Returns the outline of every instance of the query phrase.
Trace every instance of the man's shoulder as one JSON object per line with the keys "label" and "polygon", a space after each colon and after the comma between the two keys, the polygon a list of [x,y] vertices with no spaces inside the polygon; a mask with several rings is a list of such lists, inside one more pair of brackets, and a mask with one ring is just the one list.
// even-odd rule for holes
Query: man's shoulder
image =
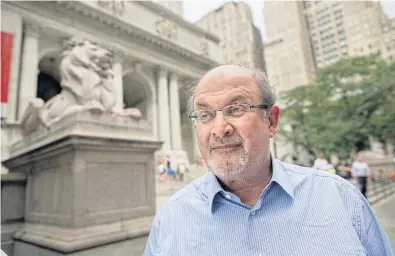
{"label": "man's shoulder", "polygon": [[298,165],[290,164],[279,161],[282,167],[288,174],[291,179],[294,183],[294,185],[301,185],[305,182],[311,184],[320,183],[325,184],[328,186],[335,186],[346,190],[350,192],[356,192],[357,190],[355,186],[345,179],[335,174],[330,173],[326,171],[320,170],[313,168],[300,166]]}
{"label": "man's shoulder", "polygon": [[162,207],[160,212],[161,215],[170,210],[178,210],[188,205],[188,204],[192,204],[197,201],[199,202],[203,201],[204,197],[202,192],[207,184],[205,182],[209,174],[206,174],[192,181],[181,189],[168,198],[166,202]]}

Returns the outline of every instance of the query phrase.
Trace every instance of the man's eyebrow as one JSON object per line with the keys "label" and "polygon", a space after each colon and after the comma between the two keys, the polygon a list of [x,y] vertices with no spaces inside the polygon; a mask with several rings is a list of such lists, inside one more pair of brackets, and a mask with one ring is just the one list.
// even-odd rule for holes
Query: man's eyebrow
{"label": "man's eyebrow", "polygon": [[208,107],[210,106],[206,103],[201,102],[197,102],[196,105],[196,106],[203,107]]}
{"label": "man's eyebrow", "polygon": [[228,102],[230,103],[234,103],[238,101],[247,101],[247,97],[246,97],[242,95],[238,95],[234,96],[231,98],[230,99]]}
{"label": "man's eyebrow", "polygon": [[[248,101],[246,96],[241,95],[236,95],[232,97],[231,96],[230,100],[227,100],[228,104],[233,104],[239,101],[244,101],[241,103],[245,103],[245,101]],[[196,106],[199,107],[204,107],[202,108],[210,107],[210,105],[204,102],[196,102]]]}

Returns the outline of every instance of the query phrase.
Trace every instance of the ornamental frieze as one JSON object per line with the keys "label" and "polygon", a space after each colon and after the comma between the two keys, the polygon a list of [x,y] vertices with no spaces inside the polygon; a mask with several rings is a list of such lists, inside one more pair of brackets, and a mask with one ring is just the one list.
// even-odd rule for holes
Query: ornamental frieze
{"label": "ornamental frieze", "polygon": [[125,11],[125,1],[121,0],[117,0],[107,1],[98,0],[97,2],[98,6],[102,7],[104,9],[113,13],[113,14],[123,16],[123,15]]}
{"label": "ornamental frieze", "polygon": [[177,40],[178,34],[178,25],[172,21],[164,17],[160,17],[155,23],[154,26],[155,26],[155,30],[159,36],[171,40]]}

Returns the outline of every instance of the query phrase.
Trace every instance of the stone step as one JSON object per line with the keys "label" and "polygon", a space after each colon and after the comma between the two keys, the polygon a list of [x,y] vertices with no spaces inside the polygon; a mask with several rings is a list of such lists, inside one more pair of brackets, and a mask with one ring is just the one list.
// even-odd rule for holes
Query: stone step
{"label": "stone step", "polygon": [[391,195],[395,193],[395,183],[387,183],[389,184],[384,184],[379,188],[374,189],[376,190],[372,190],[372,192],[368,193],[368,200],[371,205],[375,204],[380,201]]}

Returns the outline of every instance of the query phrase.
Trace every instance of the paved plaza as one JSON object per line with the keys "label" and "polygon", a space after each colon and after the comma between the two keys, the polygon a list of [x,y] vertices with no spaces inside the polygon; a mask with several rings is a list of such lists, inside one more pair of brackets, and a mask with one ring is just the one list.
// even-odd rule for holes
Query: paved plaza
{"label": "paved plaza", "polygon": [[393,195],[381,201],[373,206],[373,209],[377,216],[379,220],[380,224],[391,241],[394,248],[395,250],[395,194],[393,194]]}

